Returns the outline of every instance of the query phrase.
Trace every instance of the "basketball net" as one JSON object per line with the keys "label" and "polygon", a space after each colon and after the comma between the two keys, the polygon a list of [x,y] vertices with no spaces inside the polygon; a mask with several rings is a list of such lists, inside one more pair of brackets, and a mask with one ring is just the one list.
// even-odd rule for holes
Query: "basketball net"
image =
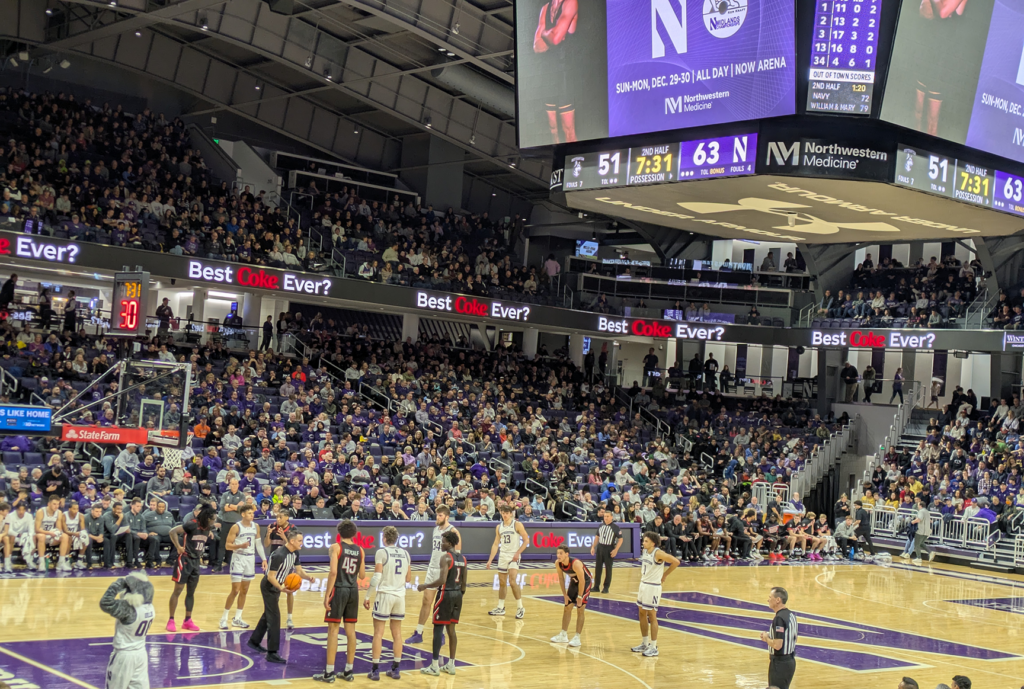
{"label": "basketball net", "polygon": [[184,451],[180,449],[167,447],[162,449],[163,459],[162,465],[168,472],[171,476],[173,482],[177,483],[183,480],[184,472],[183,463]]}

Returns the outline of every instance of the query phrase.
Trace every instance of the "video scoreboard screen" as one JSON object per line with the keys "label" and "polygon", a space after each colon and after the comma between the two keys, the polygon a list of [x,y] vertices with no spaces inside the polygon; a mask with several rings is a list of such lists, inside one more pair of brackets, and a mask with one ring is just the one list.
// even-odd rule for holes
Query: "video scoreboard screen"
{"label": "video scoreboard screen", "polygon": [[792,0],[595,0],[586,3],[567,0],[517,0],[516,7],[517,126],[520,146],[524,148],[704,126],[794,114],[796,110],[796,3]]}
{"label": "video scoreboard screen", "polygon": [[621,186],[633,186],[659,184],[679,181],[754,174],[754,167],[757,150],[757,134],[751,133],[722,137],[701,139],[678,143],[658,144],[566,156],[563,177],[563,190],[574,191]]}
{"label": "video scoreboard screen", "polygon": [[993,169],[989,167],[918,149],[900,146],[898,151],[896,172],[894,182],[898,185],[916,189],[973,205],[1024,216],[1024,177]]}
{"label": "video scoreboard screen", "polygon": [[882,0],[816,0],[807,104],[807,111],[852,115],[870,115],[876,71]]}
{"label": "video scoreboard screen", "polygon": [[1024,3],[1020,0],[968,0],[960,3],[947,0],[902,0],[881,112],[881,119],[914,130],[1024,163]]}

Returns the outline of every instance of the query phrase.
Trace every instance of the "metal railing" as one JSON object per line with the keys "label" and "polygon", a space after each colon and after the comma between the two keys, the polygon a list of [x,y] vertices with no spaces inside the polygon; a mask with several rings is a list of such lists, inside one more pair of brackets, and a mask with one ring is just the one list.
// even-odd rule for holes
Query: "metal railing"
{"label": "metal railing", "polygon": [[1015,540],[1014,555],[1014,565],[1024,565],[1024,536],[1018,535]]}
{"label": "metal railing", "polygon": [[575,513],[572,517],[573,521],[578,521],[582,522],[587,521],[587,512],[583,505],[566,499],[563,503],[563,513],[565,513],[564,506],[570,506],[575,509]]}
{"label": "metal railing", "polygon": [[[542,493],[545,497],[550,497],[550,493],[547,486],[531,478],[527,478],[524,483],[524,488],[536,494]],[[531,490],[531,484],[537,488]]]}
{"label": "metal railing", "polygon": [[18,390],[20,383],[19,379],[6,369],[0,367],[0,394],[5,394],[10,395]]}
{"label": "metal railing", "polygon": [[767,507],[768,503],[772,501],[783,502],[788,502],[790,493],[790,485],[785,483],[770,483],[766,481],[756,481],[751,486],[751,494],[752,498],[756,498],[759,505],[764,509]]}
{"label": "metal railing", "polygon": [[[1000,540],[1003,535],[986,519],[974,516],[954,515],[950,517],[934,511],[929,511],[931,531],[926,543],[972,550],[991,551]],[[876,505],[869,510],[871,517],[871,533],[882,537],[897,538],[901,537],[909,523],[917,518],[917,511],[909,508],[894,508]]]}
{"label": "metal railing", "polygon": [[990,292],[986,287],[966,308],[962,326],[963,329],[983,329],[989,313],[994,309],[998,299],[998,292]]}
{"label": "metal railing", "polygon": [[859,415],[852,419],[851,423],[834,433],[813,451],[804,464],[791,478],[792,490],[803,495],[808,494],[836,463],[853,441],[857,424],[861,421]]}

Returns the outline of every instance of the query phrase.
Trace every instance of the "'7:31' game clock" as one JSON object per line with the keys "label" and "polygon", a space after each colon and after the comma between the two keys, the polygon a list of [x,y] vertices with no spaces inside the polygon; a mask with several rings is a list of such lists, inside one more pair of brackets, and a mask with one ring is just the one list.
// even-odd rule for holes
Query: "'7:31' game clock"
{"label": "'7:31' game clock", "polygon": [[135,336],[145,333],[146,317],[146,304],[150,281],[150,276],[148,272],[115,273],[112,298],[110,328],[107,334],[115,336]]}
{"label": "'7:31' game clock", "polygon": [[630,149],[630,157],[629,178],[626,184],[647,184],[676,181],[679,156],[679,143],[670,143],[634,148]]}

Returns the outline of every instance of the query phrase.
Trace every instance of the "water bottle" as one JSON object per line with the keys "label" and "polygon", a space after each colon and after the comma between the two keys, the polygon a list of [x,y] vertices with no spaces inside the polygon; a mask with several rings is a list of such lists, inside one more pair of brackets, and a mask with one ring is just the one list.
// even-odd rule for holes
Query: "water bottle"
{"label": "water bottle", "polygon": [[851,546],[849,550],[849,552],[848,557],[850,561],[854,561],[855,559],[855,547]]}

